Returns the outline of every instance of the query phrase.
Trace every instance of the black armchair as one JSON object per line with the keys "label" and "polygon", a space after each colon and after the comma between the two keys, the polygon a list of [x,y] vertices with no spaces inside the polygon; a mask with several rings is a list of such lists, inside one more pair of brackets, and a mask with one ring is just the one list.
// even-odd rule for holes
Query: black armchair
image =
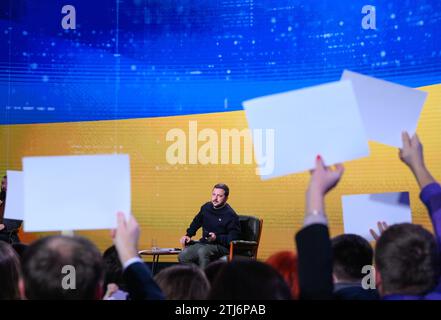
{"label": "black armchair", "polygon": [[239,219],[241,227],[241,235],[240,240],[235,240],[230,242],[230,250],[228,258],[228,261],[230,261],[236,256],[249,257],[247,258],[256,259],[257,257],[258,249],[262,230],[263,220],[253,216],[239,215]]}
{"label": "black armchair", "polygon": [[18,235],[19,232],[22,225],[22,221],[20,220],[8,219],[4,218],[3,223],[6,227],[4,229],[0,231],[0,239],[9,243],[15,243],[20,242]]}

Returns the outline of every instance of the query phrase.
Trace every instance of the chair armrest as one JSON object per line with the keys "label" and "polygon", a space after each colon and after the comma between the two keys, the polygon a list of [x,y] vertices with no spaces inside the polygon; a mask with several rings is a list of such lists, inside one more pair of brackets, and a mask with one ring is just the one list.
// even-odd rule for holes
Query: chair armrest
{"label": "chair armrest", "polygon": [[234,240],[229,243],[235,245],[240,246],[257,246],[257,242],[255,241],[238,240]]}
{"label": "chair armrest", "polygon": [[255,241],[235,240],[234,240],[230,242],[230,249],[228,261],[231,261],[233,258],[234,254],[236,250],[250,250],[254,251],[258,246],[258,243]]}

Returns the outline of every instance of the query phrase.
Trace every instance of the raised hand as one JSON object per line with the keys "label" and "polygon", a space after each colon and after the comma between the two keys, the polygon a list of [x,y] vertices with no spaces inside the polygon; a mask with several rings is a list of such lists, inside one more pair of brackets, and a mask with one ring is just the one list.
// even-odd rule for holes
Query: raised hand
{"label": "raised hand", "polygon": [[138,256],[138,243],[140,232],[139,225],[135,219],[131,214],[127,222],[124,213],[118,211],[117,218],[117,229],[113,233],[113,241],[118,253],[120,259],[122,264],[123,264],[130,259]]}
{"label": "raised hand", "polygon": [[423,188],[429,184],[436,182],[435,180],[427,169],[424,162],[423,150],[423,146],[420,141],[416,134],[410,138],[409,134],[403,131],[402,136],[403,147],[400,149],[399,154],[400,159],[410,168],[414,175],[421,188]]}
{"label": "raised hand", "polygon": [[326,167],[321,156],[317,156],[315,169],[312,172],[309,188],[310,191],[318,194],[325,195],[329,191],[336,186],[343,174],[344,168],[342,164],[335,165],[335,170],[329,167]]}
{"label": "raised hand", "polygon": [[328,192],[336,186],[340,180],[344,172],[344,168],[342,164],[337,164],[334,169],[325,166],[323,159],[317,155],[315,169],[311,173],[311,177],[309,185],[307,192],[307,197],[306,201],[307,207],[307,213],[318,212],[324,213],[324,197],[326,194]]}
{"label": "raised hand", "polygon": [[417,134],[415,134],[411,138],[407,132],[403,132],[402,137],[403,147],[399,151],[399,156],[401,160],[413,170],[424,167],[423,147],[421,143]]}
{"label": "raised hand", "polygon": [[377,241],[380,237],[383,232],[388,228],[388,225],[384,222],[378,221],[377,224],[379,232],[379,234],[376,233],[375,230],[371,229],[369,229],[370,232],[375,241]]}

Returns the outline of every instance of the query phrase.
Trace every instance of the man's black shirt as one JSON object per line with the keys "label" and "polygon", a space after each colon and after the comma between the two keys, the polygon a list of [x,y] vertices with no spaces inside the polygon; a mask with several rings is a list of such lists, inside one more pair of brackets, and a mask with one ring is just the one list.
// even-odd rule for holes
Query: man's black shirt
{"label": "man's black shirt", "polygon": [[[200,212],[196,215],[187,231],[187,236],[191,237],[195,235],[198,229],[201,227],[203,228],[203,237],[199,240],[204,243],[220,244],[228,248],[230,241],[239,239],[241,230],[238,216],[232,208],[227,203],[222,207],[216,210],[211,202],[207,202],[201,207]],[[210,242],[204,238],[209,236],[209,234],[211,232],[215,233],[216,237],[216,241]]]}

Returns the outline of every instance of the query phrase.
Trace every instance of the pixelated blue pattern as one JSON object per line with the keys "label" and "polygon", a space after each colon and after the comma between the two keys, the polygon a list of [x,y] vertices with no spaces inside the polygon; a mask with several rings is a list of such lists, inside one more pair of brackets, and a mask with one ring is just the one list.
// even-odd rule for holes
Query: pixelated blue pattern
{"label": "pixelated blue pattern", "polygon": [[[238,0],[69,0],[2,0],[0,4],[0,124],[9,124],[121,119],[180,115],[241,110],[241,102],[249,98],[322,83],[339,79],[344,68],[415,87],[441,82],[441,1],[380,0],[366,1],[355,0],[337,1],[310,0],[270,1]],[[66,4],[75,5],[77,30],[64,30],[61,25],[61,8]],[[376,30],[364,30],[361,25],[362,17],[361,9],[365,4],[375,5],[377,15]]]}

